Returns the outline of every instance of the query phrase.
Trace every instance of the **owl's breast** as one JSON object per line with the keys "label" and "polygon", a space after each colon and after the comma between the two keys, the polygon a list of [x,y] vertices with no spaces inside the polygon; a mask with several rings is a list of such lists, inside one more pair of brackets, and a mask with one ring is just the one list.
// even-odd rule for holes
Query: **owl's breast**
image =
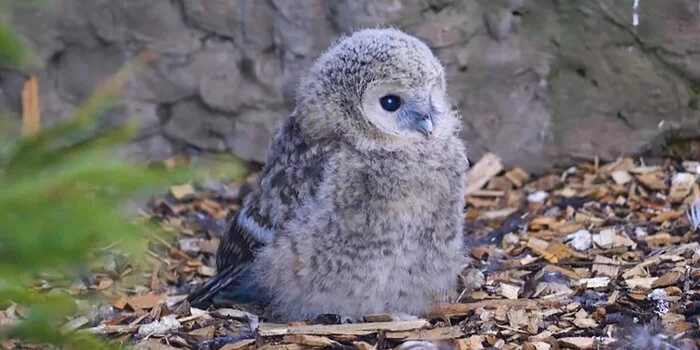
{"label": "owl's breast", "polygon": [[464,179],[454,164],[434,158],[398,154],[381,154],[362,157],[347,157],[336,162],[333,198],[334,206],[339,209],[359,209],[382,212],[399,216],[420,211],[429,213],[438,209],[441,202],[449,202],[452,197],[459,196],[459,183]]}

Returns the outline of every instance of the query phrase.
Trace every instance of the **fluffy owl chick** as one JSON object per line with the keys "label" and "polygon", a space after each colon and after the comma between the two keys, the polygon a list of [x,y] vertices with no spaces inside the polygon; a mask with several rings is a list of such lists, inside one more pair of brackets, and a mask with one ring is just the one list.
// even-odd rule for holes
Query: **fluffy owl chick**
{"label": "fluffy owl chick", "polygon": [[395,315],[419,315],[454,291],[465,255],[463,248],[463,186],[468,165],[464,146],[459,137],[459,117],[448,101],[443,67],[427,46],[419,40],[396,29],[364,29],[339,40],[317,59],[301,82],[297,92],[296,109],[282,122],[272,140],[266,165],[253,190],[245,199],[241,210],[228,227],[217,254],[218,274],[189,296],[192,303],[242,303],[261,301],[267,303],[268,316],[280,320],[309,319],[321,314],[335,314],[357,320],[366,314],[386,312]]}

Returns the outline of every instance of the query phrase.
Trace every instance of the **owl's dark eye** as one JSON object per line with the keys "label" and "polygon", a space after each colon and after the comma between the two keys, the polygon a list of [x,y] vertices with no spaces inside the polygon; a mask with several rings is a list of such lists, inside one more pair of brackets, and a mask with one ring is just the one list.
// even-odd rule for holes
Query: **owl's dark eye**
{"label": "owl's dark eye", "polygon": [[393,112],[399,109],[401,105],[401,98],[395,95],[386,95],[380,99],[380,103],[382,108],[387,111],[392,112]]}

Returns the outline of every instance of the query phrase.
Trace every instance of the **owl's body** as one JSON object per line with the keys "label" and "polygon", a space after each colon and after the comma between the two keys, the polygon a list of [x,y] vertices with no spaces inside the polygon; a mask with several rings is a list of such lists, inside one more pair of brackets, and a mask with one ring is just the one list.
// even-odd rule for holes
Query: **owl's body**
{"label": "owl's body", "polygon": [[394,29],[373,29],[360,31],[340,41],[320,57],[301,83],[295,111],[282,123],[273,138],[264,172],[225,234],[217,256],[218,275],[190,296],[194,303],[214,297],[232,302],[266,301],[269,315],[281,320],[303,319],[329,313],[359,319],[365,314],[382,313],[419,315],[454,291],[465,256],[463,244],[463,186],[468,165],[463,144],[458,135],[459,118],[447,102],[443,69],[427,47],[416,39]]}

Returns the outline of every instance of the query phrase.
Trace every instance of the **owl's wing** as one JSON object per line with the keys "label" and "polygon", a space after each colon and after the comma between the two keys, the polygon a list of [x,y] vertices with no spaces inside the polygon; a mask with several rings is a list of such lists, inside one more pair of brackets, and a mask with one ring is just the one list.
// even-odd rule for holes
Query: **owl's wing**
{"label": "owl's wing", "polygon": [[257,248],[261,247],[264,243],[258,240],[244,227],[239,222],[241,215],[240,211],[228,224],[224,232],[222,241],[221,241],[217,250],[217,274],[188,295],[187,300],[193,306],[208,306],[213,298],[222,291],[234,286],[241,276],[249,269],[250,263],[254,258],[254,253]]}
{"label": "owl's wing", "polygon": [[256,251],[273,240],[275,234],[294,214],[298,208],[314,198],[323,179],[323,175],[330,152],[329,143],[319,142],[311,144],[304,139],[299,128],[297,115],[294,111],[281,125],[273,137],[264,169],[253,190],[245,199],[241,210],[228,225],[217,251],[217,274],[187,297],[192,305],[205,303],[222,291],[230,292],[235,289],[250,290],[251,286],[242,285],[255,282],[238,280],[245,275],[254,259]]}

